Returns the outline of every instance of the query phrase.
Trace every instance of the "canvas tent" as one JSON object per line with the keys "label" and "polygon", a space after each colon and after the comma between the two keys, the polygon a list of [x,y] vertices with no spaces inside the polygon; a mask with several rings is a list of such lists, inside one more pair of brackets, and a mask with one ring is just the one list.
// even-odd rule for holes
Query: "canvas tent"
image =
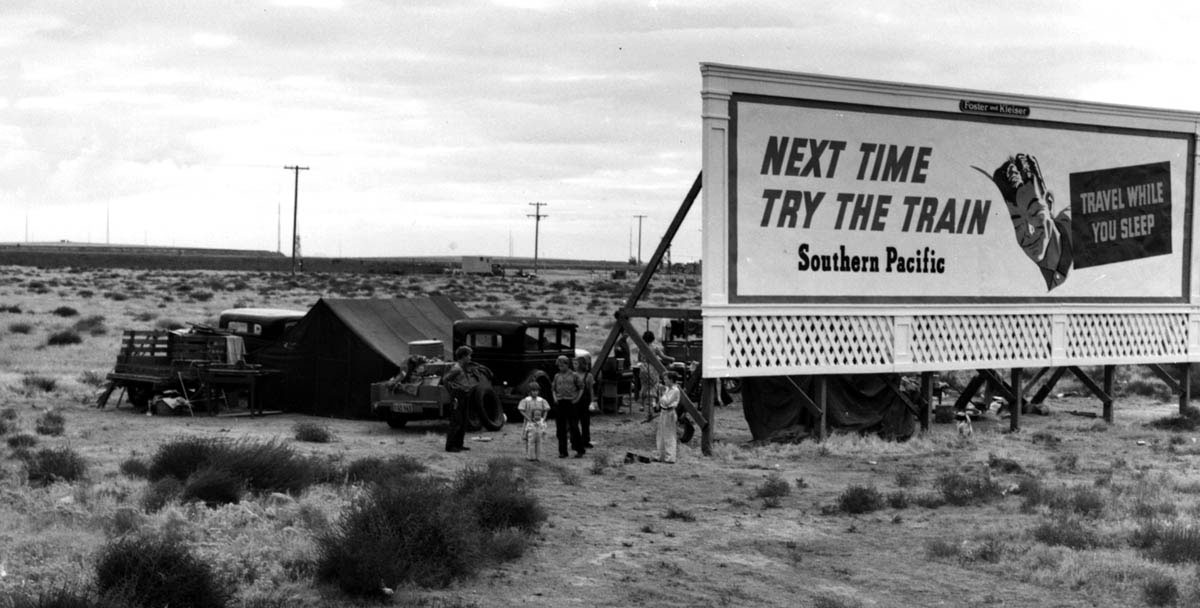
{"label": "canvas tent", "polygon": [[[899,397],[888,388],[884,376],[875,374],[829,376],[827,388],[827,423],[830,428],[867,433],[876,433],[887,439],[907,439],[916,431],[915,418]],[[819,422],[802,404],[799,391],[812,395],[814,381],[812,376],[771,376],[744,378],[742,393],[744,414],[754,439],[761,441],[790,441],[814,434]]]}
{"label": "canvas tent", "polygon": [[455,320],[466,318],[466,314],[444,295],[418,298],[374,299],[321,299],[285,337],[281,344],[264,349],[259,355],[258,362],[283,371],[273,401],[281,409],[314,415],[344,418],[371,418],[369,385],[392,377],[409,355],[409,345],[417,341],[440,340],[448,351],[452,346],[452,325]]}

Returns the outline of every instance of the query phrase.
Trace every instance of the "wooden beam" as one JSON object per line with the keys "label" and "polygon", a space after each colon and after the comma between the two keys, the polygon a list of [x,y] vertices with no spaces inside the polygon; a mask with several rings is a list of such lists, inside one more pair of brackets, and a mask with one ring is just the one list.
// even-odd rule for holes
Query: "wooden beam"
{"label": "wooden beam", "polygon": [[1066,372],[1068,368],[1060,367],[1055,369],[1049,380],[1036,392],[1031,402],[1034,404],[1041,404],[1053,389],[1057,383]]}
{"label": "wooden beam", "polygon": [[1111,405],[1112,397],[1087,374],[1080,368],[1076,366],[1069,366],[1069,370],[1096,396],[1100,398],[1102,402]]}
{"label": "wooden beam", "polygon": [[954,406],[956,410],[965,409],[975,395],[986,380],[982,374],[977,373],[968,383],[956,401]]}
{"label": "wooden beam", "polygon": [[1182,363],[1180,366],[1181,379],[1180,402],[1180,416],[1186,415],[1186,410],[1190,407],[1191,377],[1190,371],[1191,363]]}
{"label": "wooden beam", "polygon": [[918,416],[918,420],[922,431],[929,431],[931,420],[931,413],[933,406],[933,372],[923,372],[921,375],[921,397],[923,402],[923,406]]}
{"label": "wooden beam", "polygon": [[[710,421],[713,419],[714,407],[714,403],[719,390],[719,379],[704,379],[701,390],[701,409],[704,416]],[[702,425],[701,432],[701,448],[703,456],[711,456],[713,443],[713,424]]]}
{"label": "wooden beam", "polygon": [[819,440],[824,441],[827,434],[827,407],[828,403],[827,394],[827,380],[828,376],[820,375],[815,377],[815,385],[817,396],[817,405],[820,410],[821,414],[819,418],[819,431],[818,436]]}
{"label": "wooden beam", "polygon": [[630,318],[698,319],[702,318],[702,311],[697,308],[671,308],[639,307],[635,308],[622,309],[621,312]]}
{"label": "wooden beam", "polygon": [[[668,371],[651,348],[637,333],[628,318],[618,318],[619,322],[641,353],[643,363],[651,365],[660,376]],[[680,403],[696,423],[702,429],[708,425],[708,418],[704,417],[683,390],[680,390]]]}
{"label": "wooden beam", "polygon": [[1178,393],[1182,389],[1180,382],[1174,377],[1160,364],[1148,364],[1147,367],[1159,378],[1170,387],[1173,393]]}
{"label": "wooden beam", "polygon": [[1011,368],[1010,373],[1011,393],[1014,397],[1010,401],[1010,432],[1019,432],[1020,418],[1022,411],[1021,368]]}
{"label": "wooden beam", "polygon": [[[1103,389],[1106,394],[1113,395],[1113,388],[1116,365],[1105,365],[1103,373]],[[1102,403],[1102,407],[1103,419],[1108,423],[1113,423],[1113,403],[1111,399]]]}
{"label": "wooden beam", "polygon": [[904,393],[898,383],[889,375],[884,375],[883,378],[888,389],[898,397],[909,411],[911,413],[918,418],[921,416],[921,412],[917,405]]}
{"label": "wooden beam", "polygon": [[[650,261],[646,265],[634,289],[622,308],[627,309],[635,308],[646,290],[657,268],[700,192],[702,183],[702,172],[697,175],[693,184],[686,195]],[[591,372],[594,378],[599,378],[599,372],[623,329],[622,324],[614,324],[604,344],[594,360]],[[631,337],[638,332],[627,332]]]}

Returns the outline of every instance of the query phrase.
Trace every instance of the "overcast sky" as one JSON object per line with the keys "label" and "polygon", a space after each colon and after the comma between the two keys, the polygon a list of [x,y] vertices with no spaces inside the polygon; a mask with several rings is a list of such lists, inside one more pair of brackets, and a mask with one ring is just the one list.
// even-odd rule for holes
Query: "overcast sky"
{"label": "overcast sky", "polygon": [[[1184,2],[808,2],[623,2],[303,0],[155,1],[6,0],[0,11],[0,241],[60,240],[276,250],[280,232],[284,251],[290,251],[294,175],[282,167],[300,164],[299,227],[305,254],[346,256],[533,255],[535,202],[542,202],[540,256],[623,260],[638,248],[634,215],[643,215],[642,257],[648,259],[700,168],[700,62],[707,62],[1195,111],[1200,110],[1196,4]],[[702,234],[697,207],[675,245],[676,261],[696,259]]]}

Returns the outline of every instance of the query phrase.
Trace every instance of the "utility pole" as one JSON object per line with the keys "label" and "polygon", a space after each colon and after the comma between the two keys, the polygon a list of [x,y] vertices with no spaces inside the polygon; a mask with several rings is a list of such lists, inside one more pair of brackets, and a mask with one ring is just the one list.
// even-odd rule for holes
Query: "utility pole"
{"label": "utility pole", "polygon": [[291,267],[291,273],[294,275],[296,271],[297,253],[297,244],[296,237],[297,233],[298,193],[299,170],[309,170],[309,167],[298,166],[285,166],[284,169],[294,172],[294,201],[293,224],[292,252]]}
{"label": "utility pole", "polygon": [[541,207],[546,206],[546,203],[536,202],[528,203],[531,206],[535,206],[535,214],[527,214],[527,217],[531,217],[535,218],[535,240],[534,263],[534,274],[538,274],[538,246],[540,235],[540,222],[542,218],[549,217],[541,213]]}
{"label": "utility pole", "polygon": [[640,266],[641,264],[642,246],[642,223],[643,219],[647,217],[646,215],[634,215],[634,217],[638,219],[638,238],[637,261],[637,265]]}

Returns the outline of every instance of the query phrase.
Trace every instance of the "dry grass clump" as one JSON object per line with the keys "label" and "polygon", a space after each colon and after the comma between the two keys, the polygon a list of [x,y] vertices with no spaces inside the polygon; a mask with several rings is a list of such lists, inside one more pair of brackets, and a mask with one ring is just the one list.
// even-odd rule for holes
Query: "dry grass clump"
{"label": "dry grass clump", "polygon": [[107,546],[98,558],[95,570],[96,585],[102,594],[117,596],[133,605],[148,608],[167,606],[174,608],[220,608],[228,604],[231,594],[228,586],[219,580],[212,565],[202,560],[185,544],[174,538],[150,536],[122,538]]}
{"label": "dry grass clump", "polygon": [[79,333],[73,329],[64,329],[50,334],[47,340],[47,346],[64,346],[82,343],[83,339]]}
{"label": "dry grass clump", "polygon": [[294,437],[297,441],[315,443],[331,443],[334,439],[333,433],[327,426],[312,422],[298,422],[293,427]]}
{"label": "dry grass clump", "polygon": [[1002,497],[1002,490],[999,484],[986,474],[981,472],[948,472],[939,476],[935,482],[935,486],[940,493],[945,503],[956,506],[964,506],[985,503]]}
{"label": "dry grass clump", "polygon": [[[186,492],[190,484],[197,488],[234,485],[259,493],[274,492],[297,494],[323,477],[313,460],[299,455],[287,445],[276,440],[262,442],[246,440],[236,441],[189,437],[169,442],[161,446],[151,459],[149,470],[149,480],[156,481],[171,477],[182,483],[185,491],[182,497],[210,502],[212,496],[232,497],[234,492],[213,490],[215,494],[201,494]],[[198,481],[191,478],[202,473],[203,479]]]}
{"label": "dry grass clump", "polygon": [[428,467],[423,463],[410,456],[404,455],[397,455],[389,458],[373,457],[367,457],[356,459],[347,466],[345,474],[346,483],[383,484],[394,484],[414,475],[424,473]]}
{"label": "dry grass clump", "polygon": [[46,485],[57,482],[72,482],[83,478],[88,468],[86,460],[79,454],[70,448],[65,447],[59,448],[44,448],[24,456],[28,480],[35,485]]}
{"label": "dry grass clump", "polygon": [[884,498],[876,488],[852,485],[845,489],[838,499],[838,508],[841,512],[851,514],[860,514],[873,512],[884,508]]}
{"label": "dry grass clump", "polygon": [[48,411],[37,419],[35,427],[36,432],[41,435],[54,436],[60,436],[64,434],[65,430],[65,417],[60,413],[56,411]]}
{"label": "dry grass clump", "polygon": [[102,315],[90,315],[77,321],[71,328],[78,333],[86,333],[92,336],[101,336],[106,334],[108,330],[105,324],[105,317]]}
{"label": "dry grass clump", "polygon": [[412,476],[402,484],[372,484],[368,493],[353,502],[335,529],[318,537],[320,555],[318,573],[321,579],[336,583],[342,590],[354,596],[384,596],[384,589],[408,583],[429,587],[445,587],[455,580],[472,576],[489,561],[513,559],[523,554],[529,535],[546,520],[546,513],[534,497],[527,494],[512,459],[496,459],[481,468],[467,467],[451,483],[424,476]]}
{"label": "dry grass clump", "polygon": [[66,318],[71,317],[78,316],[79,312],[75,309],[69,306],[60,306],[51,311],[54,315]]}
{"label": "dry grass clump", "polygon": [[38,393],[36,392],[51,393],[57,388],[57,382],[54,378],[32,373],[25,373],[21,379],[21,384],[26,393]]}
{"label": "dry grass clump", "polygon": [[8,332],[15,334],[22,334],[22,335],[31,333],[33,329],[33,325],[31,323],[23,321],[16,321],[18,322],[13,322],[8,325]]}
{"label": "dry grass clump", "polygon": [[754,497],[762,499],[764,508],[776,508],[781,506],[783,498],[790,494],[791,488],[788,482],[777,473],[772,473],[759,485],[755,489],[753,493]]}

